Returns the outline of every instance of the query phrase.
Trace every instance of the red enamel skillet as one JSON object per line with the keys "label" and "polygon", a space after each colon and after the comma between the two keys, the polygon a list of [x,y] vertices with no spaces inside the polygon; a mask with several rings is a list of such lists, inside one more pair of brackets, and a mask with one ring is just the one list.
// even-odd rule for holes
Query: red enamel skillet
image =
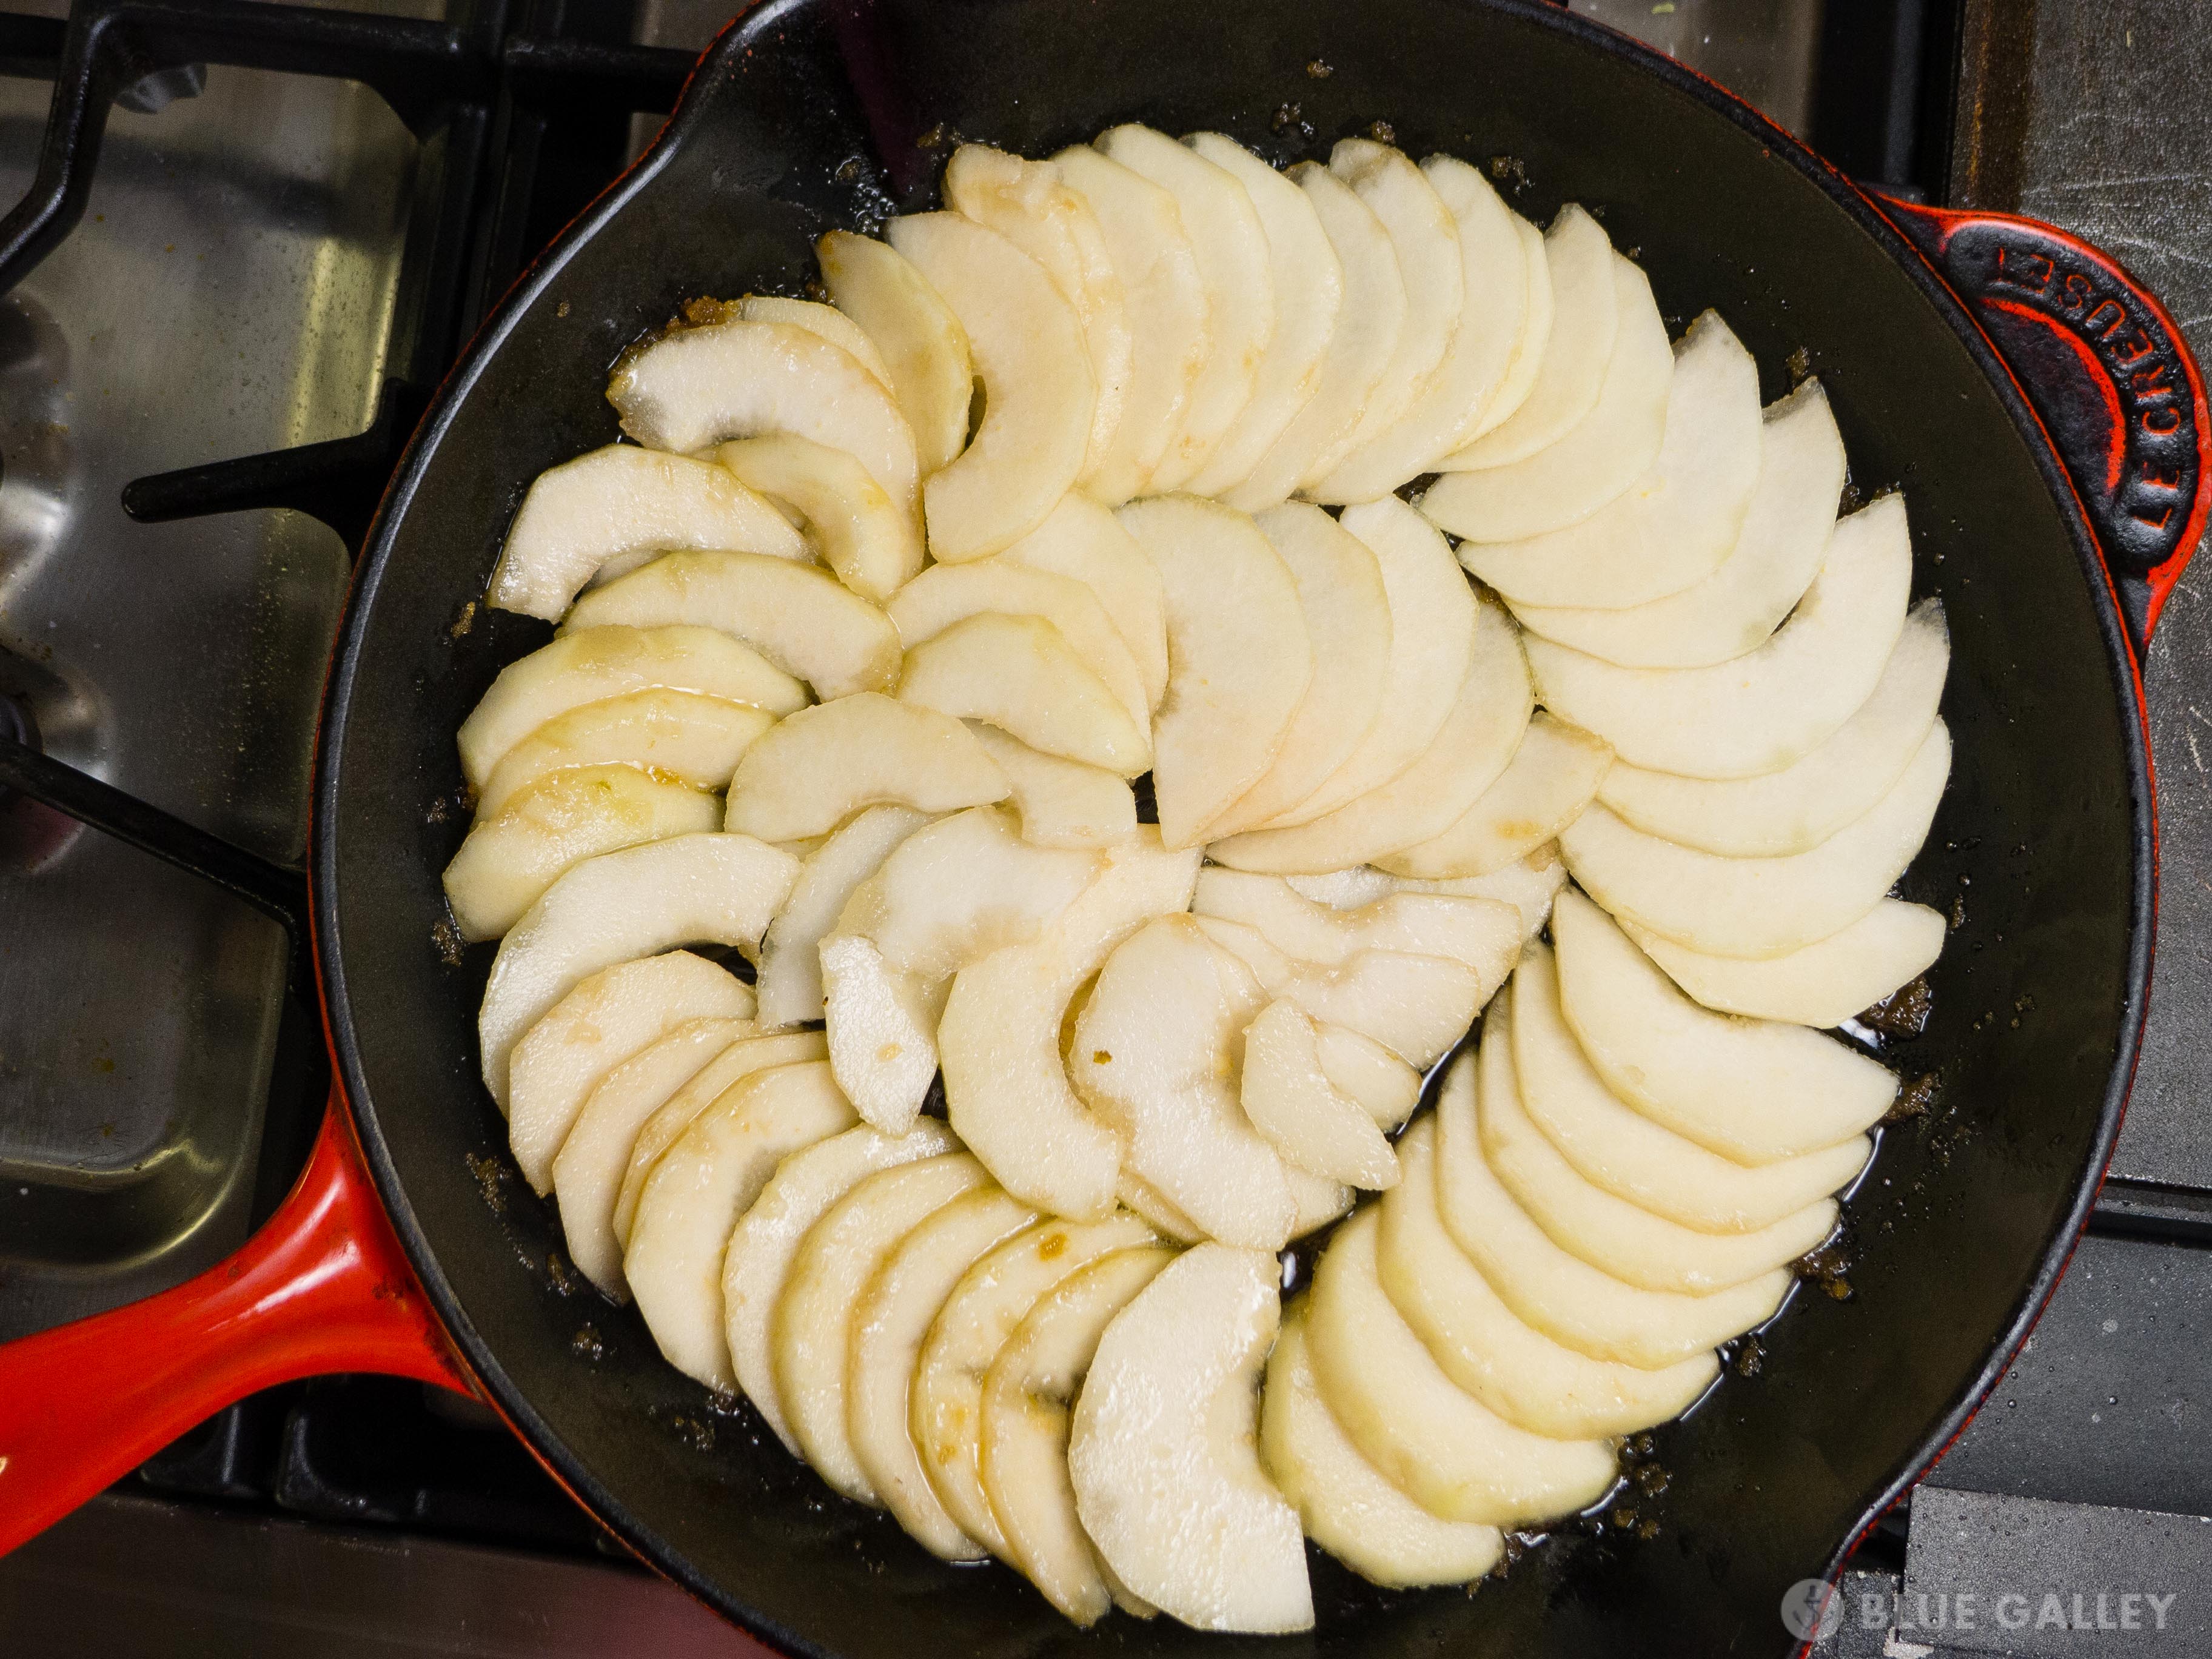
{"label": "red enamel skillet", "polygon": [[1653,1437],[1665,1492],[1635,1498],[1635,1524],[1577,1521],[1478,1594],[1377,1592],[1316,1556],[1317,1631],[1274,1645],[1352,1656],[1782,1653],[1781,1591],[1826,1571],[1941,1452],[2014,1353],[2063,1269],[2112,1147],[2135,1060],[2150,963],[2156,841],[2138,665],[2161,603],[2203,528],[2207,416],[2197,370],[2165,311],[2110,258],[2040,224],[1870,199],[1749,108],[1665,59],[1553,8],[1513,0],[1289,0],[1265,13],[1161,0],[783,0],[749,13],[707,54],[660,142],[544,254],[484,327],[418,430],[378,516],[341,638],[322,724],[312,867],[319,967],[340,1087],[299,1188],[234,1259],[161,1297],[0,1348],[0,1547],[28,1537],[208,1413],[249,1390],[319,1371],[381,1370],[477,1393],[499,1412],[578,1499],[655,1566],[771,1644],[805,1653],[978,1656],[1126,1645],[1197,1655],[1224,1645],[1162,1620],[1076,1633],[1007,1572],[947,1568],[793,1465],[744,1406],[714,1400],[661,1363],[641,1325],[562,1271],[557,1218],[511,1176],[499,1119],[477,1080],[473,1021],[488,953],[448,967],[434,947],[442,867],[462,829],[429,809],[460,785],[451,733],[500,667],[544,639],[544,624],[495,613],[456,636],[530,477],[616,434],[599,389],[615,354],[694,295],[799,290],[818,231],[930,204],[943,153],[963,137],[1037,155],[1122,120],[1224,131],[1285,161],[1383,120],[1407,149],[1517,160],[1516,206],[1536,220],[1580,200],[1644,266],[1672,322],[1717,307],[1782,391],[1782,365],[1801,349],[1828,388],[1862,489],[1902,486],[1915,521],[1916,592],[1943,596],[1955,653],[1943,711],[1957,744],[1952,786],[1905,895],[1959,909],[1927,1030],[1893,1059],[1942,1083],[1936,1112],[1890,1131],[1849,1206],[1847,1297],[1801,1293],[1761,1340],[1762,1364]]}

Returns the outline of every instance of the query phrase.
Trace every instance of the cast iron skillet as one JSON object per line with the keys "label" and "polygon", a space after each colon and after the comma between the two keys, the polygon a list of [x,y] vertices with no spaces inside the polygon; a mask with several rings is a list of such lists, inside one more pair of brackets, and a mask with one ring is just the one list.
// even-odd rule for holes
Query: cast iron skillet
{"label": "cast iron skillet", "polygon": [[[1792,1646],[1776,1611],[1791,1582],[1826,1572],[1948,1442],[2020,1342],[2063,1266],[2112,1146],[2134,1061],[2149,957],[2155,853],[2136,653],[2201,523],[2202,388],[2165,314],[2101,254],[2023,222],[1876,207],[1760,117],[1668,62],[1552,8],[1510,0],[1288,0],[1265,13],[1173,0],[783,0],[750,13],[708,53],[661,141],[546,252],[485,327],[417,433],[374,526],[332,675],[323,728],[312,871],[328,1019],[367,1171],[335,1111],[301,1189],[234,1262],[167,1297],[0,1352],[0,1546],[27,1535],[205,1412],[252,1388],[319,1370],[381,1368],[479,1390],[581,1501],[650,1561],[744,1626],[789,1650],[921,1659],[1127,1647],[1200,1656],[1238,1646],[1160,1620],[1075,1632],[1008,1571],[939,1565],[880,1516],[831,1497],[740,1407],[714,1401],[662,1363],[635,1314],[603,1303],[564,1268],[556,1215],[513,1178],[500,1121],[477,1083],[474,1016],[490,952],[441,960],[440,872],[465,828],[453,731],[501,666],[547,637],[544,623],[475,609],[515,504],[536,472],[617,435],[601,391],[611,359],[691,295],[802,289],[817,232],[931,204],[940,158],[962,137],[1038,155],[1123,120],[1224,131],[1285,161],[1385,121],[1406,149],[1503,158],[1514,204],[1540,222],[1565,200],[1586,203],[1646,269],[1673,323],[1718,307],[1780,392],[1799,350],[1827,385],[1862,491],[1905,487],[1915,523],[1916,592],[1945,598],[1955,655],[1943,709],[1957,742],[1951,788],[1905,892],[1955,913],[1924,1035],[1893,1045],[1899,1070],[1938,1079],[1934,1110],[1888,1131],[1852,1203],[1842,1267],[1801,1291],[1697,1412],[1650,1437],[1664,1492],[1629,1491],[1607,1517],[1575,1523],[1480,1592],[1380,1593],[1316,1555],[1317,1631],[1273,1648],[1364,1656],[1778,1653]],[[1999,335],[2038,401],[2033,408],[1983,329]]]}

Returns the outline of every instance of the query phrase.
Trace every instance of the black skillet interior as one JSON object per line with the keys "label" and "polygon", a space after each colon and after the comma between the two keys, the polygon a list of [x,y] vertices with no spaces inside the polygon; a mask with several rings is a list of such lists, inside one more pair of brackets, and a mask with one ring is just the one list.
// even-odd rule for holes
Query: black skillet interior
{"label": "black skillet interior", "polygon": [[347,1080],[388,1204],[434,1299],[502,1407],[590,1504],[665,1569],[776,1644],[815,1653],[973,1656],[1097,1648],[1219,1654],[1231,1644],[1160,1620],[1075,1633],[1008,1571],[945,1567],[794,1465],[746,1408],[717,1402],[661,1363],[641,1323],[560,1272],[557,1220],[512,1174],[498,1118],[477,1081],[473,1018],[489,950],[441,961],[440,871],[465,826],[452,732],[500,667],[545,637],[543,623],[470,611],[531,477],[617,434],[601,390],[610,360],[690,295],[803,290],[816,233],[932,204],[943,155],[967,137],[1036,155],[1133,118],[1175,132],[1215,127],[1285,162],[1384,123],[1407,150],[1513,159],[1502,187],[1537,221],[1578,199],[1648,270],[1674,326],[1715,306],[1756,353],[1772,396],[1801,349],[1830,389],[1861,490],[1905,487],[1915,521],[1917,590],[1944,596],[1955,647],[1945,713],[1958,743],[1951,791],[1906,890],[1961,919],[1938,970],[1927,1033],[1893,1050],[1900,1071],[1940,1080],[1931,1112],[1889,1132],[1854,1202],[1841,1277],[1807,1287],[1700,1410],[1653,1437],[1654,1469],[1607,1520],[1574,1524],[1474,1595],[1377,1593],[1317,1556],[1318,1630],[1273,1646],[1352,1654],[1759,1654],[1790,1648],[1775,1609],[1785,1586],[1827,1565],[1864,1516],[1954,1427],[2048,1287],[2113,1130],[2134,1046],[2149,874],[2138,733],[2109,606],[2054,467],[1950,304],[1800,154],[1678,71],[1547,7],[1410,0],[1196,7],[1183,0],[795,0],[756,11],[712,53],[661,146],[556,244],[486,329],[416,441],[372,544],[328,708],[316,847],[323,964]]}

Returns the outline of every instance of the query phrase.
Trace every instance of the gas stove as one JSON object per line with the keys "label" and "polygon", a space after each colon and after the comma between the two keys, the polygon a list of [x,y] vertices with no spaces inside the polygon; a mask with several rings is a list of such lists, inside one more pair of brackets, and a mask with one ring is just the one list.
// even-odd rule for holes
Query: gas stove
{"label": "gas stove", "polygon": [[[648,142],[728,1],[397,0],[378,14],[218,0],[82,0],[74,15],[0,13],[0,200],[27,203],[0,230],[0,1341],[151,1293],[220,1259],[269,1213],[301,1167],[328,1084],[300,909],[313,722],[351,558],[405,435],[461,343],[534,252]],[[2033,1341],[1950,1455],[1860,1548],[1820,1655],[2212,1651],[2212,1433],[2195,1393],[2212,1359],[2212,1130],[2195,1108],[2212,1042],[2212,597],[2184,582],[2147,666],[2166,864],[2157,980],[2134,1103],[2092,1229]],[[270,1390],[228,1410],[0,1565],[0,1627],[24,1655],[245,1654],[732,1654],[759,1650],[629,1563],[482,1409],[412,1382],[340,1376]],[[2185,0],[1574,0],[1744,94],[1859,179],[1917,198],[2029,212],[2100,242],[2146,279],[2212,356],[2212,277],[2192,245],[2212,216],[2212,171],[2174,160],[2212,152],[2212,53]]]}

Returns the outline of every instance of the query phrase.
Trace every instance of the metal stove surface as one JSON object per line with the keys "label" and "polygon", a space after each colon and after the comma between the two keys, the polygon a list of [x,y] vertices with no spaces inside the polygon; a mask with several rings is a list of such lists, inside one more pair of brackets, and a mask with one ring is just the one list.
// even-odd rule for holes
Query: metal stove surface
{"label": "metal stove surface", "polygon": [[[124,519],[117,491],[141,473],[360,432],[394,356],[395,294],[424,150],[363,87],[215,68],[200,95],[114,120],[87,220],[0,315],[0,691],[27,705],[48,750],[280,863],[300,856],[313,708],[346,569],[337,537],[301,514],[260,511],[149,527]],[[2154,1012],[2136,1094],[2099,1221],[2027,1352],[1926,1488],[1860,1551],[1853,1620],[1820,1644],[1820,1654],[2212,1651],[2212,1456],[2197,1381],[2212,1371],[2211,1131],[2196,1104],[2212,1060],[2212,594],[2208,574],[2178,590],[2148,669],[2167,866]],[[0,1630],[25,1654],[737,1654],[759,1650],[598,1547],[593,1530],[484,1414],[384,1379],[334,1379],[271,1392],[226,1413],[96,1504],[0,1564]],[[292,1160],[263,1128],[303,1115],[283,1074],[283,938],[252,909],[117,844],[20,805],[0,825],[0,1338],[172,1283],[236,1242]],[[2212,55],[2189,0],[1572,0],[1745,92],[1860,177],[2049,217],[2103,242],[2148,279],[2212,356],[2212,274],[2190,245],[2212,216]],[[1911,1600],[2043,1591],[2178,1594],[2166,1632],[1929,1629]],[[712,0],[520,6],[516,19],[546,32],[697,50],[728,14]],[[570,190],[489,226],[492,288],[595,186],[589,161]],[[21,191],[47,101],[43,81],[0,83],[0,198]],[[575,159],[586,115],[554,108],[507,111],[507,155]],[[617,116],[635,150],[659,118]]]}

